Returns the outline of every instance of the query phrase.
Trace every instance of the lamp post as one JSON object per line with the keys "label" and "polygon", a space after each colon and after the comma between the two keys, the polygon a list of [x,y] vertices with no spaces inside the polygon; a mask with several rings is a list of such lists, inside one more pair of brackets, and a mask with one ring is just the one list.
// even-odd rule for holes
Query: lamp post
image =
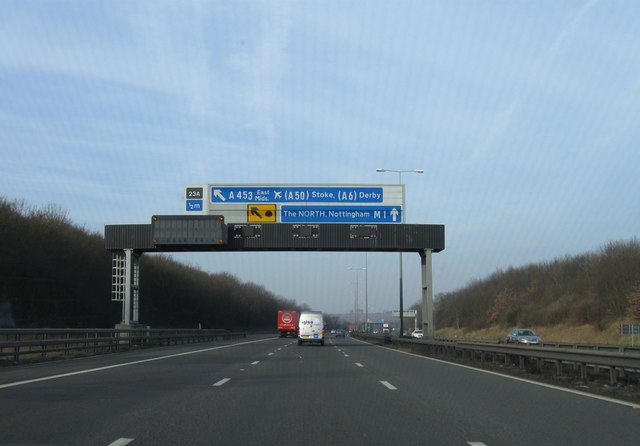
{"label": "lamp post", "polygon": [[[358,287],[359,281],[359,273],[357,273],[361,270],[365,270],[365,274],[366,272],[366,267],[354,268],[356,267],[348,267],[349,270],[353,270],[356,271],[356,286],[354,302],[354,327],[357,332],[358,328],[358,303],[359,285]],[[366,320],[365,323],[366,325]]]}
{"label": "lamp post", "polygon": [[[404,313],[403,302],[403,253],[401,250],[400,254],[399,283],[399,295],[400,329],[400,337],[404,336],[404,328],[403,317]],[[378,168],[375,172],[382,173],[387,172],[391,172],[398,173],[398,184],[402,185],[402,173],[418,173],[420,174],[424,173],[424,169],[400,170]],[[403,194],[403,200],[402,207],[403,217],[402,221],[406,223],[406,206],[404,192]]]}
{"label": "lamp post", "polygon": [[365,253],[365,332],[369,333],[368,325],[369,321],[368,312],[368,256],[366,251]]}

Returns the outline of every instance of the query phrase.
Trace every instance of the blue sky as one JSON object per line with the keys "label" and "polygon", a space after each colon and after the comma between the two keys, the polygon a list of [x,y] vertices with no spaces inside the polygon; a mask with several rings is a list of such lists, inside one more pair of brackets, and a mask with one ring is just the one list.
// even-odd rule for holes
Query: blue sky
{"label": "blue sky", "polygon": [[[0,195],[36,206],[55,204],[65,209],[74,223],[101,234],[105,224],[148,223],[152,214],[182,214],[185,184],[396,183],[399,176],[374,169],[424,169],[424,174],[405,174],[407,222],[446,225],[446,249],[432,258],[435,294],[451,291],[499,270],[596,250],[608,242],[638,237],[640,217],[640,125],[640,3],[633,1],[157,1],[0,1]],[[365,266],[365,253],[200,253],[175,255],[177,259],[211,272],[230,272],[242,280],[258,283],[279,295],[330,313],[353,310],[357,274],[362,307],[365,274],[348,268]],[[398,254],[372,253],[366,258],[370,312],[397,308]],[[419,257],[405,253],[405,306],[420,300]]]}

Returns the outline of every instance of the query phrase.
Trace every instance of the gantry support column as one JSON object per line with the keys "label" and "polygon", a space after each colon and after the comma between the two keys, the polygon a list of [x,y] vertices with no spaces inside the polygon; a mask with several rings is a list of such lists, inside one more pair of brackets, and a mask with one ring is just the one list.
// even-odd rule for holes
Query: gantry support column
{"label": "gantry support column", "polygon": [[422,326],[424,338],[433,339],[434,335],[433,310],[433,296],[432,273],[432,250],[428,249],[425,249],[420,252],[421,262],[422,290]]}
{"label": "gantry support column", "polygon": [[122,302],[122,320],[121,325],[129,325],[138,323],[139,313],[139,281],[140,277],[139,262],[140,255],[135,253],[133,249],[124,249],[122,253],[114,253],[112,261],[112,300]]}

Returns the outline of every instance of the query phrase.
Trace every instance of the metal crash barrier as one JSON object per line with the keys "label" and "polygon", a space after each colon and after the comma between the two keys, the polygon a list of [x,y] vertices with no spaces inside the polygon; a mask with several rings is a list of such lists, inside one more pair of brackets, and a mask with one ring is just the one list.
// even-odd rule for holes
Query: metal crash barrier
{"label": "metal crash barrier", "polygon": [[441,338],[431,340],[394,337],[370,334],[358,333],[353,336],[369,342],[426,356],[455,361],[462,360],[476,363],[480,365],[483,363],[500,364],[506,367],[516,367],[522,369],[534,369],[540,373],[561,376],[571,371],[576,372],[580,379],[587,379],[589,373],[600,374],[602,369],[608,371],[610,384],[614,385],[621,379],[633,375],[636,380],[640,380],[640,347],[624,347],[601,345],[545,343],[540,346],[520,346],[509,344],[502,344],[497,341],[476,341]]}
{"label": "metal crash barrier", "polygon": [[105,353],[143,347],[150,347],[218,341],[247,337],[245,332],[232,332],[220,329],[162,329],[137,328],[133,329],[0,329],[0,362],[17,363],[21,361],[33,361],[64,357]]}

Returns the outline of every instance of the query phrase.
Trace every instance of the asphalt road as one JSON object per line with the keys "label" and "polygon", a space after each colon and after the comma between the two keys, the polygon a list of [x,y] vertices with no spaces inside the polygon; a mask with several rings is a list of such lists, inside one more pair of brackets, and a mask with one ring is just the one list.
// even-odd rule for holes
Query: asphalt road
{"label": "asphalt road", "polygon": [[294,339],[251,337],[245,340],[183,346],[0,369],[0,445],[89,445],[93,446],[158,445],[448,445],[640,445],[640,411],[628,403],[601,399],[365,344],[349,338],[329,338],[324,346],[298,346]]}

